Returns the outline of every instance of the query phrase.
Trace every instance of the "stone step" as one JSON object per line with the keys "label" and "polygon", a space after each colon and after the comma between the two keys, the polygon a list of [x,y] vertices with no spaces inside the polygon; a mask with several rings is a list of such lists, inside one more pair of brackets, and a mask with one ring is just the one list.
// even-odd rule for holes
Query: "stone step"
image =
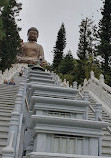
{"label": "stone step", "polygon": [[103,137],[103,140],[101,141],[111,141],[111,135],[107,136],[109,135],[106,136],[105,134]]}
{"label": "stone step", "polygon": [[[17,96],[16,95],[15,91],[14,93],[7,93],[3,94],[5,93],[0,94],[0,98],[3,97],[4,97],[4,94],[6,98],[9,97]],[[12,96],[12,94],[13,94],[13,95]]]}
{"label": "stone step", "polygon": [[7,103],[9,104],[0,104],[0,109],[13,109],[15,104],[11,104]]}
{"label": "stone step", "polygon": [[17,84],[15,85],[8,85],[4,86],[4,85],[0,87],[0,90],[4,90],[9,89],[9,90],[16,89],[20,86]]}
{"label": "stone step", "polygon": [[4,100],[5,101],[0,101],[0,104],[13,105],[15,102],[15,100],[13,100],[9,102]]}
{"label": "stone step", "polygon": [[7,143],[7,138],[0,138],[0,142],[5,143]]}
{"label": "stone step", "polygon": [[110,135],[111,137],[111,134],[105,129],[103,129],[102,133],[103,131],[103,135],[108,136]]}
{"label": "stone step", "polygon": [[0,121],[10,121],[11,120],[11,116],[10,118],[8,117],[1,117],[0,115]]}
{"label": "stone step", "polygon": [[12,109],[8,109],[10,108],[6,109],[1,109],[1,106],[0,108],[0,112],[11,113],[12,111]]}
{"label": "stone step", "polygon": [[7,102],[11,102],[11,104],[14,100],[15,102],[16,97],[12,97],[14,98],[7,98],[3,99],[5,98],[0,98],[0,103],[1,103],[4,102],[2,103]]}
{"label": "stone step", "polygon": [[5,123],[10,125],[10,121],[12,120],[0,120],[0,124],[4,124],[2,123],[6,124]]}
{"label": "stone step", "polygon": [[[7,87],[3,89],[0,88],[0,94],[3,94],[1,92],[7,93],[11,92],[15,92],[18,91],[19,87],[15,88],[11,87],[12,88]],[[7,90],[8,88],[8,92]]]}
{"label": "stone step", "polygon": [[[9,89],[8,87],[5,89],[0,89],[0,94],[2,94],[2,92],[8,94],[11,92],[14,93],[18,91],[18,88],[15,89],[11,88],[13,89]],[[7,90],[8,88],[8,92]]]}
{"label": "stone step", "polygon": [[29,74],[29,75],[34,74],[38,74],[42,75],[51,76],[51,73],[47,72],[40,72],[33,70],[31,70]]}
{"label": "stone step", "polygon": [[36,74],[32,73],[29,78],[31,77],[42,78],[49,79],[53,79],[53,77],[48,75],[46,75]]}
{"label": "stone step", "polygon": [[88,118],[88,120],[96,121],[95,120],[95,118]]}
{"label": "stone step", "polygon": [[111,117],[110,116],[106,114],[102,114],[102,117],[107,119],[111,119]]}
{"label": "stone step", "polygon": [[104,119],[102,118],[103,121],[111,123],[111,120],[109,119]]}
{"label": "stone step", "polygon": [[[16,94],[18,91],[18,89],[14,90],[14,89],[9,90],[8,88],[5,90],[0,90],[0,95],[7,94],[5,95],[12,94]],[[7,89],[8,89],[8,90],[7,91]]]}
{"label": "stone step", "polygon": [[88,117],[90,120],[95,118],[95,116],[91,116],[89,117],[88,115]]}
{"label": "stone step", "polygon": [[0,138],[7,139],[8,137],[8,133],[4,132],[0,132]]}
{"label": "stone step", "polygon": [[108,147],[104,148],[106,147],[102,148],[102,155],[103,155],[105,156],[110,155],[111,158],[111,148],[106,148]]}
{"label": "stone step", "polygon": [[5,132],[3,131],[7,132],[9,129],[10,128],[6,126],[2,127],[4,126],[0,127],[0,132]]}
{"label": "stone step", "polygon": [[105,157],[106,158],[111,158],[111,155],[106,154],[102,154],[103,158]]}
{"label": "stone step", "polygon": [[[8,87],[0,88],[0,92],[7,92],[13,91],[17,91],[19,87],[18,86],[16,87],[10,86],[6,86]],[[8,91],[7,90],[8,88]]]}
{"label": "stone step", "polygon": [[8,137],[8,131],[5,131],[1,130],[0,133],[0,135],[4,137]]}
{"label": "stone step", "polygon": [[1,149],[7,145],[7,142],[1,142],[0,140],[0,149]]}
{"label": "stone step", "polygon": [[96,103],[92,101],[89,100],[90,104],[90,105],[95,106],[96,106]]}
{"label": "stone step", "polygon": [[91,116],[93,115],[94,117],[94,113],[89,113],[88,111],[88,115]]}
{"label": "stone step", "polygon": [[107,113],[102,111],[102,115],[107,115],[105,116],[109,115]]}
{"label": "stone step", "polygon": [[11,113],[1,112],[0,111],[0,116],[5,117],[11,117]]}
{"label": "stone step", "polygon": [[109,141],[102,141],[102,147],[109,148],[110,148],[111,151],[111,142]]}
{"label": "stone step", "polygon": [[[18,90],[18,88],[16,89],[11,88],[13,89],[9,89],[8,88],[8,86],[6,89],[2,89],[2,91],[0,88],[0,94],[7,93],[5,94],[9,94],[11,92],[12,93],[16,93]],[[7,92],[7,89],[9,90]]]}
{"label": "stone step", "polygon": [[0,122],[0,126],[5,127],[9,127],[9,123],[4,121],[5,122]]}
{"label": "stone step", "polygon": [[0,101],[0,106],[3,105],[14,105],[15,103],[15,99],[13,100],[11,100],[7,101],[9,100]]}
{"label": "stone step", "polygon": [[102,115],[103,120],[104,119],[111,120],[111,117],[109,116],[104,116]]}
{"label": "stone step", "polygon": [[14,99],[17,95],[17,91],[16,93],[12,93],[6,94],[4,93],[0,94],[0,98],[2,99],[5,95],[5,98],[13,98],[14,96]]}

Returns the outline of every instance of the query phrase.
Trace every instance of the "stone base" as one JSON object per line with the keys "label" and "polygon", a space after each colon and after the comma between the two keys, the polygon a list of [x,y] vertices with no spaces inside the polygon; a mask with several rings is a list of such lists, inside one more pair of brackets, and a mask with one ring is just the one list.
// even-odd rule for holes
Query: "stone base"
{"label": "stone base", "polygon": [[28,155],[23,158],[110,158],[108,157],[101,156],[97,156],[83,155],[78,155],[68,154],[54,153],[40,152],[33,152]]}

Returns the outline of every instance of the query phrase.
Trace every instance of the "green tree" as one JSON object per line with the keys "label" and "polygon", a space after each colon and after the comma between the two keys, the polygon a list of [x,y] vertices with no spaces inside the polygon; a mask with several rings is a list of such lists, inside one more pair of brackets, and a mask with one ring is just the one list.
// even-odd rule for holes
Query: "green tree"
{"label": "green tree", "polygon": [[59,71],[58,69],[59,73],[66,74],[70,73],[73,69],[73,57],[71,52],[69,49],[69,51],[65,56],[64,58],[63,56],[63,61],[62,59],[61,63],[59,67]]}
{"label": "green tree", "polygon": [[110,85],[111,87],[111,83],[109,75],[111,76],[111,67],[109,65],[110,60],[111,56],[111,2],[110,0],[106,0],[102,3],[104,4],[103,8],[101,12],[102,16],[102,18],[99,23],[99,28],[98,33],[100,40],[100,42],[98,46],[98,54],[104,59],[102,63],[102,68],[104,76],[105,74],[105,79],[106,83]]}
{"label": "green tree", "polygon": [[19,34],[20,28],[17,26],[16,21],[16,17],[18,16],[19,12],[21,9],[21,3],[17,3],[16,0],[9,0],[9,1],[8,5],[5,5],[3,10],[2,13],[1,17],[2,19],[3,29],[5,33],[5,35],[2,40],[1,43],[1,54],[2,60],[0,64],[0,66],[3,71],[7,68],[10,68],[11,64],[15,62],[16,60],[16,56],[19,52],[20,44],[20,38]]}
{"label": "green tree", "polygon": [[[97,52],[96,48],[97,38],[96,40],[97,36],[97,27],[94,25],[92,20],[88,18],[85,18],[84,20],[83,18],[80,26],[80,32],[79,30],[80,35],[78,47],[77,54],[80,60],[78,60],[77,69],[78,72],[77,71],[78,76],[77,75],[77,80],[79,84],[83,82],[86,77],[88,79],[93,66],[95,57]],[[79,72],[79,75],[78,73]]]}
{"label": "green tree", "polygon": [[1,42],[2,40],[5,36],[5,31],[3,29],[2,14],[2,11],[5,6],[8,5],[9,0],[1,0],[0,3],[0,60],[1,58]]}
{"label": "green tree", "polygon": [[56,43],[56,44],[53,51],[54,53],[53,65],[53,69],[57,72],[58,72],[58,68],[60,64],[63,57],[63,50],[65,49],[66,45],[66,33],[64,25],[64,23],[62,23],[62,24],[59,31],[58,32]]}
{"label": "green tree", "polygon": [[80,60],[84,60],[88,58],[90,55],[94,56],[95,54],[96,38],[97,32],[96,34],[96,29],[97,29],[95,25],[93,25],[93,21],[91,19],[87,18],[84,19],[83,18],[80,26],[80,32],[79,30],[80,35],[78,47],[77,54]]}

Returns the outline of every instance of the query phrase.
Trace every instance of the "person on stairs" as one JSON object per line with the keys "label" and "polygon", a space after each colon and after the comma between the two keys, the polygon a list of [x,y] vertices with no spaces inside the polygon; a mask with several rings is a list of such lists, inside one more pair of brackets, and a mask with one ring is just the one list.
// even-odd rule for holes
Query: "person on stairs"
{"label": "person on stairs", "polygon": [[14,78],[11,78],[11,82],[10,80],[9,85],[15,85]]}
{"label": "person on stairs", "polygon": [[3,83],[4,84],[8,84],[8,81],[5,79]]}

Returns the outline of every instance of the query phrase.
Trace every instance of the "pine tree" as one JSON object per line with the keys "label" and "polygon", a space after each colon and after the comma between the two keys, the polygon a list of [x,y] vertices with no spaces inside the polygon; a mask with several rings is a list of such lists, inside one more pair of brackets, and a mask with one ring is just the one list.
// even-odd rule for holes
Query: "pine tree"
{"label": "pine tree", "polygon": [[5,36],[5,31],[3,29],[2,14],[2,11],[5,6],[9,4],[7,3],[10,1],[6,0],[1,0],[0,3],[0,62],[1,60],[1,42],[2,40]]}
{"label": "pine tree", "polygon": [[66,45],[66,33],[65,28],[63,22],[62,24],[59,31],[58,32],[56,43],[55,47],[54,48],[54,52],[53,50],[54,54],[53,65],[53,69],[57,71],[55,72],[58,72],[58,68],[60,64],[63,57],[63,50],[65,49]]}
{"label": "pine tree", "polygon": [[80,26],[80,32],[79,30],[80,35],[78,47],[77,54],[80,60],[84,60],[88,58],[90,55],[94,56],[95,52],[95,48],[96,44],[95,39],[96,41],[96,27],[97,26],[93,25],[93,21],[91,19],[87,18],[85,19],[83,19]]}
{"label": "pine tree", "polygon": [[110,85],[111,87],[111,80],[110,82],[111,77],[108,76],[111,76],[111,66],[110,68],[109,64],[111,57],[111,1],[109,0],[104,0],[106,1],[102,3],[104,4],[101,14],[102,14],[102,18],[99,23],[99,29],[98,33],[100,38],[100,44],[98,46],[98,54],[104,59],[102,63],[102,68],[104,76],[105,74],[106,83]]}
{"label": "pine tree", "polygon": [[21,9],[21,3],[17,3],[16,0],[9,0],[9,4],[5,6],[4,7],[3,12],[2,10],[2,14],[1,18],[2,16],[3,29],[5,33],[5,37],[2,39],[1,44],[1,54],[2,60],[0,66],[3,71],[7,68],[10,68],[11,64],[15,62],[16,60],[16,56],[18,52],[19,54],[20,42],[20,38],[19,34],[20,28],[18,27],[17,26],[15,18],[19,13],[19,12]]}
{"label": "pine tree", "polygon": [[[97,33],[97,29],[95,25],[94,25],[92,20],[88,18],[85,18],[84,20],[83,18],[80,26],[80,32],[79,30],[80,35],[78,47],[77,54],[80,60],[78,60],[77,72],[78,76],[77,75],[77,80],[80,85],[81,82],[82,84],[85,78],[89,79],[87,78],[89,77],[86,77],[90,75],[90,71],[86,71],[88,70],[92,70],[91,69],[92,66],[91,66],[90,64],[88,68],[87,65],[88,67],[87,63],[90,63],[90,59],[92,59],[92,60],[91,64],[93,65],[95,56],[96,54],[96,45],[97,39],[96,41]],[[79,71],[79,75],[78,73]]]}
{"label": "pine tree", "polygon": [[62,60],[60,65],[59,68],[59,73],[66,74],[70,73],[73,69],[74,65],[73,64],[73,57],[71,52],[69,49],[69,51],[65,56],[64,58],[63,56],[63,60]]}

